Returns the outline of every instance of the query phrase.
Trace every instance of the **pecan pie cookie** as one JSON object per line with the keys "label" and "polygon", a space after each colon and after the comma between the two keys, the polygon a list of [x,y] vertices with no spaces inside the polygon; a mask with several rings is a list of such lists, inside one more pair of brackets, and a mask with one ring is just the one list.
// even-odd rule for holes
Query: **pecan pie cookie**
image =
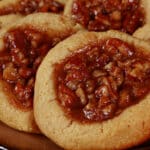
{"label": "pecan pie cookie", "polygon": [[145,24],[150,22],[150,17],[149,13],[150,5],[150,1],[148,0],[119,0],[71,0],[67,2],[65,9],[64,14],[72,19],[77,23],[81,25],[82,27],[87,29],[90,31],[105,31],[110,29],[119,30],[125,32],[129,34],[133,34],[135,30],[144,25]]}
{"label": "pecan pie cookie", "polygon": [[68,1],[66,0],[4,0],[0,1],[0,15],[15,14],[20,13],[18,14],[26,15],[37,12],[46,12],[61,13],[63,12],[65,3]]}
{"label": "pecan pie cookie", "polygon": [[[40,13],[36,14],[32,14],[25,17],[16,23],[8,26],[0,31],[0,120],[10,126],[19,130],[30,132],[37,132],[36,126],[34,121],[33,112],[33,107],[34,85],[36,72],[42,60],[49,50],[60,41],[70,35],[74,33],[76,30],[68,19],[58,15],[46,13]],[[43,75],[40,77],[43,78]]]}
{"label": "pecan pie cookie", "polygon": [[150,46],[147,42],[141,41],[124,33],[113,31],[99,33],[82,31],[70,37],[61,43],[55,46],[47,55],[42,62],[37,73],[35,86],[34,109],[35,119],[42,132],[60,146],[66,149],[86,150],[97,149],[121,149],[128,148],[141,143],[150,137],[150,111],[150,86]]}
{"label": "pecan pie cookie", "polygon": [[142,40],[144,40],[150,42],[150,25],[148,24],[138,29],[133,35],[134,36]]}

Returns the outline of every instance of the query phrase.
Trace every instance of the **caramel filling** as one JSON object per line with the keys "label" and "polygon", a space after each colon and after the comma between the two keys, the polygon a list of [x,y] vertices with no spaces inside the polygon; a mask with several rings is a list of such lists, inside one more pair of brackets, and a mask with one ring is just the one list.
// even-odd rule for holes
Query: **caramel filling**
{"label": "caramel filling", "polygon": [[4,81],[4,91],[9,95],[9,99],[15,104],[19,107],[27,109],[32,107],[33,101],[34,89],[35,75],[38,67],[44,57],[48,51],[53,45],[52,39],[51,41],[46,33],[42,33],[34,29],[30,28],[20,29],[22,28],[18,28],[10,31],[5,35],[4,40],[5,46],[4,50],[0,53],[0,69],[1,79],[3,83]]}
{"label": "caramel filling", "polygon": [[60,64],[56,64],[54,73],[56,78],[55,79],[57,98],[61,106],[68,116],[72,118],[81,122],[97,122],[105,120],[113,117],[120,114],[124,109],[138,102],[144,98],[150,91],[150,55],[146,55],[137,48],[132,45],[125,42],[119,39],[115,38],[108,38],[110,39],[101,40],[98,44],[88,45],[84,48],[80,49],[75,53],[67,58],[64,59]]}
{"label": "caramel filling", "polygon": [[72,16],[76,21],[77,22],[82,25],[86,28],[91,31],[105,31],[111,29],[120,30],[127,33],[132,34],[135,30],[143,25],[145,20],[144,10],[143,9],[140,5],[140,0],[91,0],[74,0],[72,7]]}
{"label": "caramel filling", "polygon": [[18,13],[24,15],[26,15],[37,12],[51,12],[58,13],[62,12],[64,8],[63,4],[60,3],[54,0],[20,0],[17,4],[11,5],[10,5],[7,7],[1,8],[0,11],[0,15],[5,15],[13,13],[17,14]]}

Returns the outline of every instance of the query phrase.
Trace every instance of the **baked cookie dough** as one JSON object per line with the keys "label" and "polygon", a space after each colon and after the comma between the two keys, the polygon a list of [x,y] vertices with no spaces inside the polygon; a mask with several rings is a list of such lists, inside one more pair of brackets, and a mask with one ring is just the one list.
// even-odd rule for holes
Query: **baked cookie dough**
{"label": "baked cookie dough", "polygon": [[148,0],[134,0],[130,1],[110,0],[104,1],[106,0],[93,0],[95,1],[89,0],[69,0],[66,5],[64,12],[64,14],[74,20],[77,24],[90,31],[106,31],[111,29],[118,30],[125,32],[129,34],[133,34],[138,28],[150,22],[150,17],[149,13],[150,5],[150,1]]}
{"label": "baked cookie dough", "polygon": [[[59,42],[76,31],[71,21],[59,15],[47,13],[39,13],[37,14],[28,15],[16,23],[1,29],[0,34],[0,120],[5,123],[9,126],[22,131],[31,132],[39,132],[36,126],[33,115],[33,107],[32,107],[34,92],[34,84],[36,72],[40,63],[48,51],[50,49]],[[40,77],[43,78],[43,76]]]}
{"label": "baked cookie dough", "polygon": [[[36,77],[34,103],[34,111],[35,119],[40,129],[46,136],[65,149],[87,150],[108,149],[125,149],[139,144],[150,138],[150,128],[149,124],[150,120],[150,93],[149,85],[150,79],[149,73],[150,65],[150,45],[146,42],[139,40],[128,35],[127,34],[115,31],[110,31],[99,33],[82,31],[72,36],[55,46],[46,56],[40,66]],[[98,69],[93,71],[93,68]],[[94,84],[91,83],[93,79]],[[96,86],[94,90],[93,86]]]}
{"label": "baked cookie dough", "polygon": [[2,28],[15,22],[16,22],[22,18],[24,17],[20,15],[11,14],[9,15],[0,16],[0,28]]}
{"label": "baked cookie dough", "polygon": [[1,1],[0,2],[0,15],[15,14],[19,14],[26,15],[37,12],[46,12],[61,13],[63,12],[65,3],[68,1],[66,0],[3,0]]}
{"label": "baked cookie dough", "polygon": [[142,40],[148,41],[150,44],[150,25],[148,24],[138,29],[133,35],[133,36],[138,38]]}

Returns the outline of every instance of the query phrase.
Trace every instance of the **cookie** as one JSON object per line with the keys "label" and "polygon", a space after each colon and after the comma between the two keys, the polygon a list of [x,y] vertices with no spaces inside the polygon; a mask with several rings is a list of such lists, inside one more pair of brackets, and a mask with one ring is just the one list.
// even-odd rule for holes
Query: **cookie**
{"label": "cookie", "polygon": [[36,72],[42,60],[47,53],[52,47],[65,38],[70,35],[74,33],[78,29],[71,27],[74,25],[68,19],[58,15],[46,13],[40,13],[36,14],[29,15],[14,24],[11,24],[4,28],[0,32],[0,75],[1,73],[0,82],[0,120],[10,126],[14,128],[22,131],[31,132],[38,132],[34,119],[33,114],[33,109],[34,85]]}
{"label": "cookie", "polygon": [[129,34],[133,34],[138,28],[150,22],[149,9],[150,5],[148,0],[144,0],[136,1],[138,0],[129,1],[109,0],[108,1],[100,0],[101,1],[96,0],[92,1],[92,0],[71,0],[67,2],[64,12],[64,14],[72,19],[79,25],[83,28],[88,30],[91,31],[106,31],[111,29],[118,30],[125,32]]}
{"label": "cookie", "polygon": [[40,66],[37,73],[35,86],[34,107],[34,111],[35,119],[40,129],[46,136],[65,149],[87,150],[96,149],[125,149],[139,144],[150,138],[149,137],[150,129],[149,125],[150,119],[150,112],[148,111],[150,108],[149,102],[150,96],[149,91],[150,77],[148,71],[150,68],[150,45],[146,42],[137,39],[127,34],[115,31],[101,32],[99,33],[82,31],[72,36],[55,46],[46,56]]}
{"label": "cookie", "polygon": [[138,38],[142,40],[144,40],[150,42],[150,34],[149,36],[150,30],[150,25],[148,24],[138,29],[133,35],[133,36]]}
{"label": "cookie", "polygon": [[21,18],[24,16],[11,14],[9,15],[0,16],[0,28],[2,28],[15,22],[21,19]]}

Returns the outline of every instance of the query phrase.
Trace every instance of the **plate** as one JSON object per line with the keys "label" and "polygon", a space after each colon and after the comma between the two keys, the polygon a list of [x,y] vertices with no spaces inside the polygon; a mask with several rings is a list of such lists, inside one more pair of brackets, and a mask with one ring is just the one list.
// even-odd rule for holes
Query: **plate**
{"label": "plate", "polygon": [[0,150],[1,150],[2,147],[4,147],[4,150],[8,148],[9,149],[15,149],[28,150],[26,149],[33,150],[63,150],[43,135],[31,134],[26,133],[15,130],[7,126],[0,122]]}

